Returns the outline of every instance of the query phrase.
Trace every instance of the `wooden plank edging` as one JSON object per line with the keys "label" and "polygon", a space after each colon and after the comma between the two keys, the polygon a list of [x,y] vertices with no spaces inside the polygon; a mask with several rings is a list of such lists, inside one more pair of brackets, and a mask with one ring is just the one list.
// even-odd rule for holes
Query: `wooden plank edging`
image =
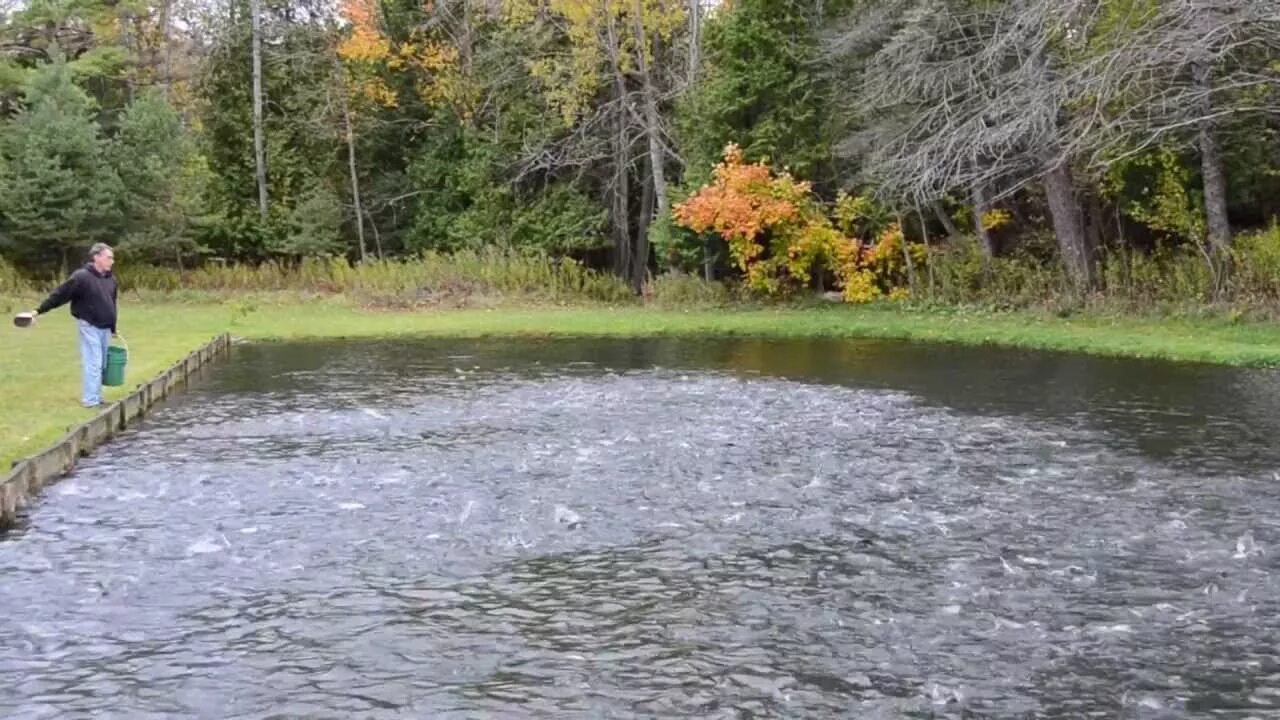
{"label": "wooden plank edging", "polygon": [[0,478],[0,532],[15,525],[20,511],[31,503],[42,488],[69,473],[75,466],[79,458],[88,454],[147,413],[153,405],[172,394],[177,387],[187,385],[188,377],[214,361],[229,354],[232,343],[229,333],[223,333],[196,350],[152,380],[138,385],[132,393],[105,408],[99,413],[85,422],[73,427],[51,447],[33,456],[15,463],[9,473]]}

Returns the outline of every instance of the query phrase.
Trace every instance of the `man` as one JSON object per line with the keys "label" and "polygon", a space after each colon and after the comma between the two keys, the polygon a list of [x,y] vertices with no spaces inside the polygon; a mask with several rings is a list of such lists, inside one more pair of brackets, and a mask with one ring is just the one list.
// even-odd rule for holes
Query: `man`
{"label": "man", "polygon": [[86,266],[77,270],[34,311],[35,316],[47,313],[69,302],[71,315],[76,319],[79,332],[82,367],[82,405],[88,409],[102,404],[102,389],[103,373],[110,339],[116,335],[118,290],[116,281],[112,274],[114,259],[113,248],[99,242],[90,249],[91,260]]}

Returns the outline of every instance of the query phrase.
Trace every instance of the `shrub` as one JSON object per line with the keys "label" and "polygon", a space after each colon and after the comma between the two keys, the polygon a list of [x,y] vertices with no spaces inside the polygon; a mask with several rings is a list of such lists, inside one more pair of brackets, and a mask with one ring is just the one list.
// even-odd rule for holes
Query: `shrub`
{"label": "shrub", "polygon": [[[744,274],[747,289],[772,297],[787,297],[808,286],[817,276],[834,275],[849,302],[865,302],[890,292],[905,281],[906,270],[901,229],[892,224],[879,233],[878,242],[868,248],[847,234],[852,230],[881,227],[874,204],[865,198],[840,197],[835,206],[836,226],[811,191],[810,184],[795,180],[787,171],[775,175],[765,163],[745,164],[741,150],[731,143],[713,173],[713,180],[673,210],[676,223],[698,233],[713,231],[726,241],[733,261]],[[916,246],[908,250],[923,262],[924,247]]]}
{"label": "shrub", "polygon": [[729,286],[722,282],[708,281],[698,276],[681,273],[671,273],[656,277],[645,287],[645,297],[656,306],[670,308],[721,307],[731,304],[735,298]]}

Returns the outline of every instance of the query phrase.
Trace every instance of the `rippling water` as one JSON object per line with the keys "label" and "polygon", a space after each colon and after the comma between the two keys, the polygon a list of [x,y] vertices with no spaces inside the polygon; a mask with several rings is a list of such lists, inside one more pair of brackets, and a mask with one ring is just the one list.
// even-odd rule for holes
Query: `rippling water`
{"label": "rippling water", "polygon": [[0,543],[0,716],[20,718],[513,717],[896,717],[1071,718],[1267,717],[1280,712],[1280,598],[1274,571],[1280,513],[1280,380],[1272,373],[983,351],[848,342],[439,342],[245,346],[198,389],[160,411],[46,492],[19,530]]}

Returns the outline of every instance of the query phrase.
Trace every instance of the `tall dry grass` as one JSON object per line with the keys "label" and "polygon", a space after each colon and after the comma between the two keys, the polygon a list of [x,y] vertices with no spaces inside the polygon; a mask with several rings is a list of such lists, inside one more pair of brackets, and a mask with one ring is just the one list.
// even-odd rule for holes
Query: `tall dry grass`
{"label": "tall dry grass", "polygon": [[183,272],[170,268],[122,265],[119,275],[123,290],[163,293],[202,293],[230,295],[252,293],[342,294],[364,302],[397,305],[430,304],[466,305],[513,300],[525,301],[622,303],[635,299],[627,285],[611,274],[589,269],[571,260],[494,249],[448,254],[429,253],[413,258],[350,263],[344,258],[313,258],[296,263],[268,262],[256,265],[207,265]]}

